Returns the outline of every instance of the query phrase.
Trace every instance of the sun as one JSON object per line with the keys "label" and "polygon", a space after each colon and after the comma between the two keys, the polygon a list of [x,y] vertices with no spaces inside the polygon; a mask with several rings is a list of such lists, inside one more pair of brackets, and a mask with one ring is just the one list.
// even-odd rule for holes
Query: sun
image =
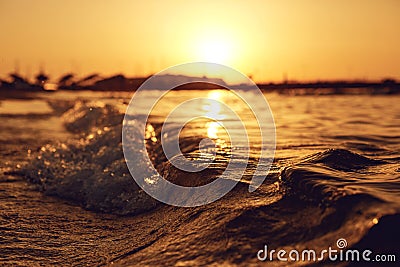
{"label": "sun", "polygon": [[232,54],[232,45],[229,41],[221,39],[211,38],[207,38],[207,39],[200,41],[198,45],[198,53],[200,61],[223,64],[227,63],[231,60]]}

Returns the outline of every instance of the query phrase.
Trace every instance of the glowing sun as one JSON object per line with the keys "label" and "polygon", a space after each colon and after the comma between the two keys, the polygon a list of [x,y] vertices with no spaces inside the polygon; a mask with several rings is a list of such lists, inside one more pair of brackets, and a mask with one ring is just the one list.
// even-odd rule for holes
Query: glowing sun
{"label": "glowing sun", "polygon": [[219,39],[211,38],[213,39],[207,39],[199,42],[198,51],[199,58],[201,61],[224,64],[225,63],[231,59],[232,53],[232,43],[227,40]]}

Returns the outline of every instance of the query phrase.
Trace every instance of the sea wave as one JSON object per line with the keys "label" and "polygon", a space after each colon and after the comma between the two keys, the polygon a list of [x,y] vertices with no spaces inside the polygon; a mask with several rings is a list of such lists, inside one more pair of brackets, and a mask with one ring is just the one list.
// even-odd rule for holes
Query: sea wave
{"label": "sea wave", "polygon": [[[382,160],[372,159],[344,149],[328,149],[328,150],[310,155],[304,158],[298,162],[282,168],[279,178],[283,189],[286,195],[293,196],[305,201],[313,202],[326,207],[333,206],[337,206],[341,203],[346,203],[345,205],[351,206],[355,199],[364,203],[368,203],[368,208],[375,207],[385,204],[386,213],[398,213],[400,210],[399,204],[400,180],[400,176],[396,175],[396,171],[393,163]],[[381,173],[384,170],[389,173]]]}
{"label": "sea wave", "polygon": [[[126,165],[122,150],[121,136],[123,113],[124,107],[90,101],[79,101],[63,113],[62,117],[66,129],[75,134],[75,139],[56,144],[48,144],[40,148],[32,161],[22,170],[22,174],[39,187],[45,194],[57,196],[79,204],[88,209],[96,211],[113,213],[122,215],[135,214],[154,209],[159,203],[144,192],[133,180]],[[368,169],[389,163],[381,159],[374,159],[343,149],[328,149],[305,157],[291,164],[283,163],[274,163],[273,169],[281,169],[280,175],[273,178],[281,185],[283,194],[300,196],[308,200],[314,200],[323,203],[331,203],[345,196],[357,194],[369,195],[371,199],[383,201],[378,191],[383,187],[375,185],[379,182]],[[196,186],[205,184],[217,178],[224,170],[228,161],[227,155],[219,154],[209,168],[201,173],[189,173],[178,170],[165,158],[160,144],[156,142],[148,142],[148,152],[157,170],[169,180],[177,184],[185,186]],[[192,136],[187,136],[182,139],[181,146],[183,153],[189,157],[200,157],[198,151],[198,140]],[[256,158],[248,163],[247,176],[251,175],[251,170],[255,168]],[[393,181],[390,186],[393,190],[392,195],[398,194],[398,187],[399,181]],[[162,125],[153,124],[154,136],[158,136]]]}
{"label": "sea wave", "polygon": [[[121,128],[123,116],[123,108],[100,102],[78,101],[69,109],[62,105],[61,110],[67,109],[62,116],[66,130],[75,133],[75,139],[56,144],[48,144],[40,148],[32,161],[22,170],[22,174],[35,184],[46,194],[60,197],[82,205],[87,209],[124,215],[129,214],[135,214],[153,209],[159,204],[139,188],[130,175],[126,165],[122,151],[121,136]],[[379,194],[366,190],[366,182],[362,180],[372,173],[365,172],[367,168],[387,164],[384,160],[369,158],[345,149],[330,149],[304,157],[294,164],[275,165],[271,168],[281,168],[279,180],[285,193],[304,197],[326,203],[331,203],[341,197],[354,194],[371,194],[372,198],[379,199]],[[198,186],[209,182],[216,178],[224,169],[228,160],[224,155],[218,155],[209,169],[200,173],[191,174],[178,170],[166,160],[159,143],[149,142],[148,151],[157,169],[170,181],[185,186]],[[194,137],[186,136],[181,143],[182,149],[188,156],[199,157],[197,149],[198,140]],[[162,125],[153,124],[154,135],[158,135]],[[374,180],[369,179],[368,183],[373,184]],[[395,189],[399,183],[395,180]]]}
{"label": "sea wave", "polygon": [[71,108],[62,115],[66,129],[76,134],[76,139],[56,144],[48,144],[40,148],[35,158],[22,172],[30,181],[38,185],[45,194],[56,196],[73,201],[90,210],[113,213],[123,215],[140,213],[155,208],[158,203],[140,189],[131,177],[125,163],[122,151],[121,138],[121,129],[123,114],[113,106],[94,102],[78,102]]}

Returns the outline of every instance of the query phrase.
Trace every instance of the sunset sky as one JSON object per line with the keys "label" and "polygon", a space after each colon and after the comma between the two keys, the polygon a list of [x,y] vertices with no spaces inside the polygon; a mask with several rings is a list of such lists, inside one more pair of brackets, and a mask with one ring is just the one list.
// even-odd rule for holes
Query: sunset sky
{"label": "sunset sky", "polygon": [[5,78],[7,74],[17,69],[23,75],[32,78],[42,67],[55,81],[61,74],[72,71],[80,77],[95,72],[105,75],[123,73],[129,76],[149,75],[169,66],[191,61],[210,61],[225,64],[253,77],[255,81],[281,81],[285,76],[290,80],[368,79],[373,80],[389,77],[400,79],[400,0],[346,0],[324,1],[301,0],[251,1],[120,1],[34,0],[18,0],[10,1],[0,0],[0,77]]}

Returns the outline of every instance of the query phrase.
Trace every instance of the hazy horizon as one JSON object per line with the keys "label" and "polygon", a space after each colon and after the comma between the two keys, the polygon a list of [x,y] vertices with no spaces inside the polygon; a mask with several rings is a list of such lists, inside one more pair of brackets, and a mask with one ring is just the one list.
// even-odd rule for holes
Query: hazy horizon
{"label": "hazy horizon", "polygon": [[[40,69],[28,75],[25,74],[19,70],[13,70],[7,73],[6,75],[0,76],[0,80],[7,81],[11,81],[12,79],[11,75],[17,75],[24,79],[28,82],[34,84],[36,83],[36,76],[42,74],[46,75],[49,79],[48,82],[53,84],[58,83],[61,78],[68,75],[73,75],[71,79],[77,81],[83,80],[88,77],[96,75],[100,79],[107,79],[118,76],[122,75],[127,79],[146,79],[156,74],[157,73],[150,73],[150,74],[141,76],[137,75],[128,75],[124,73],[119,72],[108,74],[97,73],[93,72],[89,72],[83,75],[78,73],[70,72],[61,73],[60,76],[51,76],[46,70]],[[326,79],[300,80],[296,79],[280,80],[270,80],[254,81],[258,84],[268,84],[301,83],[305,84],[310,83],[333,83],[337,82],[358,83],[380,83],[386,80],[393,80],[399,84],[400,80],[395,78],[391,76],[387,76],[377,79],[358,78],[340,79]],[[233,85],[237,85],[241,82],[230,82],[220,75],[194,74],[187,73],[189,74],[182,75],[184,76],[191,77],[195,77],[209,79],[220,79],[228,84]],[[171,73],[167,75],[180,76],[182,74],[175,74]]]}

